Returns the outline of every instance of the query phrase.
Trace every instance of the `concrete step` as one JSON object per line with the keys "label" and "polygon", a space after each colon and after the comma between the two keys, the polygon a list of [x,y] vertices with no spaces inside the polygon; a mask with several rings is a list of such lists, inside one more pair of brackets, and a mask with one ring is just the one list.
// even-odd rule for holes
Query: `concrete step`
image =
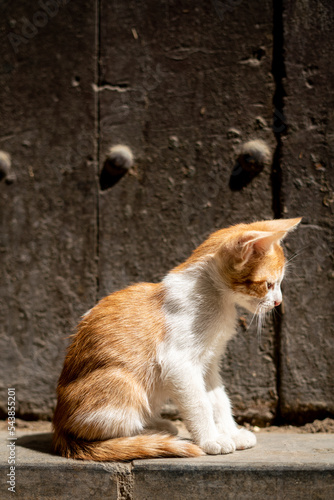
{"label": "concrete step", "polygon": [[[173,500],[216,500],[252,500],[277,499],[298,500],[320,499],[327,500],[334,499],[334,434],[305,434],[274,432],[267,433],[263,432],[258,433],[258,444],[254,449],[239,451],[229,455],[215,456],[208,456],[192,459],[170,459],[136,460],[131,463],[101,463],[70,460],[53,455],[51,449],[51,432],[35,433],[27,432],[23,429],[16,432],[16,441],[12,439],[5,430],[0,432],[1,448],[1,475],[0,500],[13,499],[27,500],[34,499],[84,499],[152,500],[160,499]],[[15,494],[8,490],[11,459],[15,460]]]}

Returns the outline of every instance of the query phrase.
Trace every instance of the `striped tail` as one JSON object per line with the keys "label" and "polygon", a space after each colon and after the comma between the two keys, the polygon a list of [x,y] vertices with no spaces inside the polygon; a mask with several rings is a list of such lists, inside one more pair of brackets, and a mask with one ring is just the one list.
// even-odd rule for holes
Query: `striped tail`
{"label": "striped tail", "polygon": [[61,455],[67,458],[98,461],[123,461],[137,459],[165,457],[193,457],[205,455],[201,448],[190,442],[182,440],[168,434],[159,433],[117,438],[101,441],[85,441],[68,435],[55,433],[53,443],[54,450]]}

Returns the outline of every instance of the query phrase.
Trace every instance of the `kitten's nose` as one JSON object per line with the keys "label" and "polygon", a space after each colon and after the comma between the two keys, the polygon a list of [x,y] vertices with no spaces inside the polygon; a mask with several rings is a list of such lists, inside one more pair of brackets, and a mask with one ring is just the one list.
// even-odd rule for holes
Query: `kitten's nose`
{"label": "kitten's nose", "polygon": [[279,300],[276,300],[274,303],[275,307],[278,307],[281,303],[283,301]]}

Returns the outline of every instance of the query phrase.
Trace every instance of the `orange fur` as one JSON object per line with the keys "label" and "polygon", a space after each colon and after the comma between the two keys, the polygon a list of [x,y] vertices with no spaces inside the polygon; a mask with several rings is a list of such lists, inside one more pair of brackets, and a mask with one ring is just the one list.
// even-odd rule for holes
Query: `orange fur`
{"label": "orange fur", "polygon": [[185,262],[174,268],[172,272],[178,272],[187,268],[205,258],[209,255],[213,255],[221,248],[225,250],[230,246],[235,251],[235,241],[242,237],[246,231],[271,231],[283,234],[291,228],[300,222],[301,218],[297,218],[295,219],[283,219],[264,221],[259,221],[249,224],[240,224],[226,228],[221,229],[211,234],[200,246],[195,249],[191,255]]}
{"label": "orange fur", "polygon": [[204,455],[200,448],[189,442],[180,440],[165,434],[148,434],[124,438],[119,438],[102,441],[83,441],[66,436],[66,439],[61,433],[55,441],[54,445],[57,451],[64,457],[86,460],[103,461],[124,461],[134,459],[164,457],[192,457]]}

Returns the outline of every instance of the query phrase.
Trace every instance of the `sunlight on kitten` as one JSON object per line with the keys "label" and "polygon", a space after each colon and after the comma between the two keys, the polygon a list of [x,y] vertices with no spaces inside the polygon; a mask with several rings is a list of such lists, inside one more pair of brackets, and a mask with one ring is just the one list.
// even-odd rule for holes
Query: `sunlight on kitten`
{"label": "sunlight on kitten", "polygon": [[[217,231],[199,246],[186,261],[169,272],[160,284],[141,283],[107,296],[83,316],[69,347],[58,385],[58,400],[53,421],[55,451],[66,457],[104,461],[114,461],[167,456],[191,457],[206,454],[224,454],[256,445],[256,436],[246,429],[238,428],[233,418],[230,403],[220,376],[219,364],[228,341],[236,332],[236,306],[240,306],[261,317],[282,302],[281,284],[284,274],[285,260],[280,241],[299,224],[301,218],[241,224]],[[169,397],[176,403],[194,442],[182,440],[174,436],[177,431],[173,425],[159,418],[161,406]],[[150,429],[159,430],[155,434]]]}

